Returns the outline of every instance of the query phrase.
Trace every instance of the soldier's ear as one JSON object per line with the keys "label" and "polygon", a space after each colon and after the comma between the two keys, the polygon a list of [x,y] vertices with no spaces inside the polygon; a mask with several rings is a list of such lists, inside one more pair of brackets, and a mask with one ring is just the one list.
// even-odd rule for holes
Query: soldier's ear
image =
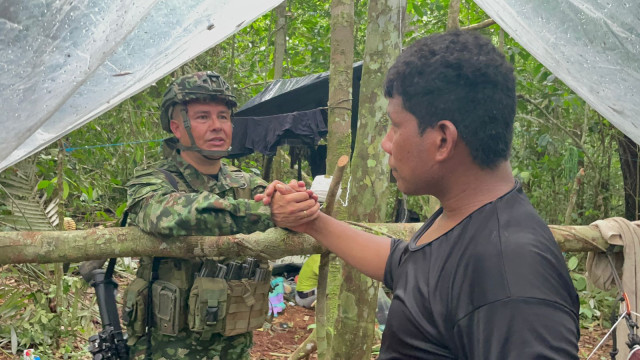
{"label": "soldier's ear", "polygon": [[176,120],[172,120],[174,119],[170,120],[170,128],[174,135],[180,140],[181,134],[180,130],[182,126],[182,123]]}

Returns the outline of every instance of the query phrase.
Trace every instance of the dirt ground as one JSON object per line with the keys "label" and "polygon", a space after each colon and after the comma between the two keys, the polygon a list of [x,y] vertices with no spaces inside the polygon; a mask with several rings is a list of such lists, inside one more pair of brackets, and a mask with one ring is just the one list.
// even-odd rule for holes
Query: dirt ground
{"label": "dirt ground", "polygon": [[[308,327],[315,323],[315,318],[314,311],[297,306],[292,306],[288,305],[284,312],[274,318],[269,329],[265,328],[254,331],[254,346],[251,352],[251,356],[253,360],[280,359],[287,359],[308,336],[313,331]],[[317,358],[314,355],[313,359]]]}
{"label": "dirt ground", "polygon": [[[288,306],[285,311],[276,318],[274,318],[270,327],[254,331],[254,346],[251,352],[251,356],[253,360],[287,359],[312,331],[309,326],[315,323],[314,311],[297,306]],[[581,359],[586,359],[598,343],[605,335],[607,330],[600,327],[596,327],[592,329],[581,329],[581,335],[579,355]],[[609,338],[605,344],[592,359],[597,360],[610,360],[611,341]],[[0,360],[22,359],[22,356],[11,356],[9,344],[6,344],[0,348]],[[80,341],[77,347],[84,347],[84,341]],[[318,359],[313,354],[310,359]],[[620,346],[627,346],[620,342]]]}
{"label": "dirt ground", "polygon": [[[264,360],[287,359],[312,331],[308,326],[315,323],[314,311],[296,306],[288,306],[283,314],[274,319],[272,325],[272,329],[263,329],[254,331],[254,345],[251,354],[253,360]],[[600,327],[596,327],[593,329],[581,329],[581,339],[579,345],[580,349],[579,351],[580,359],[586,359],[597,345],[601,339],[605,336],[608,330]],[[609,350],[611,352],[611,341],[607,340],[592,359],[599,360],[610,360]],[[317,359],[313,355],[310,359]],[[621,343],[620,346],[627,346]]]}

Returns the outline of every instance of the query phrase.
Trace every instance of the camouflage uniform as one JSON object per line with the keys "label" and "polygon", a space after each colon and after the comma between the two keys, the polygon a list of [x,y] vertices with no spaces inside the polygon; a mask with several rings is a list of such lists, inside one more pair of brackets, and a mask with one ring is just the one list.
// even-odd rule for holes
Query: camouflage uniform
{"label": "camouflage uniform", "polygon": [[[274,226],[271,220],[269,208],[252,200],[253,196],[264,191],[267,182],[255,176],[243,173],[239,170],[222,163],[217,180],[201,173],[183,159],[176,149],[177,139],[172,138],[165,141],[164,150],[167,159],[154,168],[138,172],[128,184],[128,198],[129,224],[137,226],[147,232],[164,237],[195,235],[223,235],[264,231]],[[249,350],[252,345],[252,336],[250,332],[230,337],[214,334],[209,341],[199,341],[199,335],[185,328],[176,336],[161,335],[152,328],[152,347],[153,359],[249,359]],[[143,359],[147,342],[146,336],[130,337],[131,358]],[[142,258],[138,277],[149,280],[151,258]],[[177,181],[177,192],[163,173],[156,169],[163,169],[172,174]],[[198,260],[172,259],[184,266],[198,266]],[[159,271],[160,278],[171,277],[170,269],[163,269],[161,264]],[[235,198],[239,188],[243,190],[246,198]]]}

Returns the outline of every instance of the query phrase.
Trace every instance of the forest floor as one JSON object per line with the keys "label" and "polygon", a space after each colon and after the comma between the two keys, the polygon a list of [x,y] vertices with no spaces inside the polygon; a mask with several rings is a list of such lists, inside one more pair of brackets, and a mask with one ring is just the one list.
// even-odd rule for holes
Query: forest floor
{"label": "forest floor", "polygon": [[[307,327],[315,322],[315,316],[313,310],[306,309],[302,307],[288,305],[284,312],[276,318],[274,318],[270,330],[261,329],[254,332],[254,347],[252,348],[251,355],[253,360],[264,360],[287,359],[308,336],[313,331]],[[580,359],[586,359],[604,336],[605,336],[608,330],[597,326],[592,329],[581,329],[581,337],[579,345],[580,349],[579,351]],[[607,341],[598,351],[592,359],[597,360],[606,360],[610,359],[609,351],[611,351],[611,342]],[[310,359],[317,359],[313,355]],[[371,358],[376,359],[376,355]]]}
{"label": "forest floor", "polygon": [[[285,311],[272,321],[271,328],[254,331],[254,346],[251,351],[251,359],[256,360],[277,360],[287,359],[312,331],[309,326],[315,323],[314,311],[297,306],[288,306]],[[600,327],[595,327],[591,329],[581,329],[580,352],[579,350],[580,359],[587,359],[592,350],[605,335],[607,330]],[[599,349],[593,359],[598,360],[605,360],[610,359],[611,342],[607,341],[603,348]],[[0,351],[0,360],[21,359],[22,357],[8,355]],[[310,359],[317,359],[314,353]],[[79,347],[85,344],[79,342]],[[3,347],[4,351],[10,350]],[[375,354],[371,359],[376,359]]]}
{"label": "forest floor", "polygon": [[[315,314],[313,310],[291,305],[289,301],[283,313],[273,319],[270,325],[258,330],[254,331],[254,346],[251,351],[251,359],[258,360],[287,359],[312,332],[315,321]],[[580,359],[586,359],[608,330],[599,326],[588,329],[581,329],[580,349],[579,351]],[[17,359],[22,359],[22,355],[10,355],[10,341],[0,338],[0,360]],[[597,360],[605,360],[610,359],[611,342],[609,339],[592,359]],[[86,341],[80,336],[74,346],[80,353],[86,346]],[[21,286],[13,279],[4,279],[4,286]],[[85,296],[94,296],[91,288]],[[119,279],[120,284],[128,281],[126,279]],[[81,359],[91,359],[89,354]],[[314,353],[310,359],[317,359]],[[372,355],[372,359],[376,359],[377,355]],[[0,299],[1,305],[4,299]],[[621,346],[626,346],[621,342]]]}

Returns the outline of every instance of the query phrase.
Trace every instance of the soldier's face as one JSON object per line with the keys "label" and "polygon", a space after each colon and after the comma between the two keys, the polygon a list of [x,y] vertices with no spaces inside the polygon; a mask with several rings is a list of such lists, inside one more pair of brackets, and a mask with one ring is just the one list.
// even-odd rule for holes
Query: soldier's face
{"label": "soldier's face", "polygon": [[[222,151],[226,150],[231,146],[232,132],[231,111],[224,103],[204,103],[194,102],[187,105],[187,114],[190,120],[191,126],[191,130],[196,146],[204,150],[217,150]],[[183,123],[182,116],[180,111],[174,111],[174,116],[170,124],[172,130],[175,136],[179,139],[180,143],[186,146],[192,145]]]}

